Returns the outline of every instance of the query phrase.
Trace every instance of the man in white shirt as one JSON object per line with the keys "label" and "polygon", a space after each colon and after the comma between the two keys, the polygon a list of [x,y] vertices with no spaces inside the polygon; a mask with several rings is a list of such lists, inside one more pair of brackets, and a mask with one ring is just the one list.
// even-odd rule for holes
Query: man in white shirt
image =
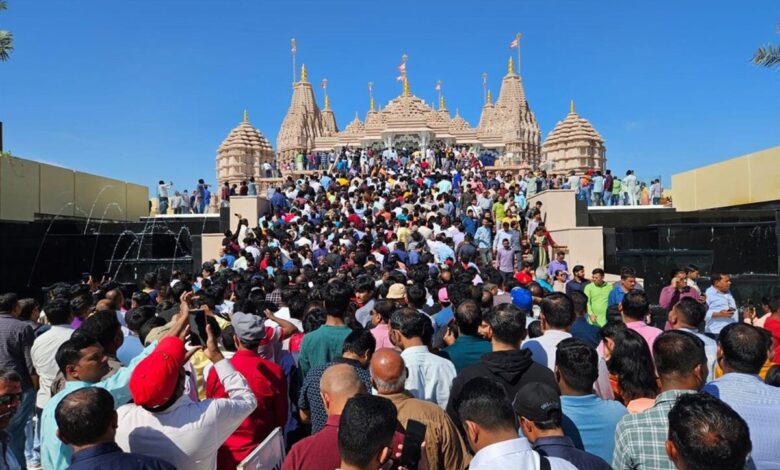
{"label": "man in white shirt", "polygon": [[[531,351],[533,361],[545,366],[554,372],[555,368],[556,351],[558,344],[565,339],[572,337],[570,330],[576,318],[574,311],[573,303],[569,297],[561,293],[553,293],[543,299],[541,306],[540,319],[543,333],[541,337],[525,340],[520,347]],[[594,384],[594,393],[603,399],[610,400],[614,398],[609,379],[609,371],[603,357],[598,358],[598,378]]]}
{"label": "man in white shirt", "polygon": [[705,353],[707,360],[708,371],[707,382],[714,380],[714,372],[717,360],[717,342],[706,335],[698,331],[698,326],[704,321],[704,306],[697,300],[687,297],[680,300],[671,310],[668,315],[668,320],[672,329],[684,331],[698,337],[704,344]]}
{"label": "man in white shirt", "polygon": [[36,412],[38,416],[51,397],[51,386],[60,369],[55,360],[56,353],[60,346],[70,338],[74,330],[70,325],[72,321],[72,311],[69,301],[65,299],[56,299],[45,305],[46,317],[51,325],[50,329],[35,339],[31,351],[32,362],[39,377],[39,387],[36,398]]}
{"label": "man in white shirt", "polygon": [[521,348],[531,350],[533,361],[546,366],[551,370],[555,369],[556,350],[558,343],[573,336],[568,332],[575,318],[572,301],[566,295],[559,293],[553,293],[543,299],[541,306],[540,320],[543,333],[542,336],[524,341]]}
{"label": "man in white shirt", "polygon": [[204,354],[214,365],[214,369],[229,397],[195,402],[188,396],[183,394],[186,376],[182,367],[188,360],[189,356],[185,351],[184,344],[179,338],[169,337],[160,342],[155,351],[137,365],[130,380],[129,386],[134,403],[118,408],[118,425],[116,442],[125,451],[166,459],[179,469],[212,470],[216,467],[217,450],[257,406],[256,398],[243,376],[236,371],[218,349],[215,336],[208,325],[208,339]]}
{"label": "man in white shirt", "polygon": [[[518,469],[539,470],[543,468],[554,470],[573,470],[577,468],[565,460],[552,457],[544,457],[532,449],[531,445],[525,437],[518,437],[518,429],[513,409],[504,389],[499,383],[483,377],[478,377],[469,381],[463,388],[459,398],[458,412],[470,446],[475,453],[469,466],[469,470],[514,470]],[[547,460],[545,466],[542,459]]]}
{"label": "man in white shirt", "polygon": [[390,340],[400,351],[409,372],[404,386],[415,398],[430,401],[445,409],[449,398],[452,382],[457,374],[454,366],[451,361],[431,353],[423,341],[423,337],[427,327],[433,333],[430,318],[412,308],[403,308],[394,312],[390,320]]}

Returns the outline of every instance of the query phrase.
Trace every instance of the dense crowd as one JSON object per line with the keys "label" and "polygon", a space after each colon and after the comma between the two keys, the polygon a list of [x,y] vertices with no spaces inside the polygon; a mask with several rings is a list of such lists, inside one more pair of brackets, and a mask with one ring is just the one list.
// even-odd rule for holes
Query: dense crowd
{"label": "dense crowd", "polygon": [[[674,270],[659,299],[649,299],[631,268],[623,268],[613,285],[598,266],[568,266],[567,249],[556,244],[545,223],[545,207],[529,198],[544,190],[562,187],[563,178],[535,171],[524,175],[485,174],[472,155],[402,161],[394,151],[384,151],[363,164],[339,163],[268,190],[273,211],[257,220],[240,219],[238,226],[224,234],[221,252],[194,273],[154,271],[132,293],[108,279],[55,284],[44,292],[42,305],[6,292],[0,299],[0,468],[89,469],[233,469],[279,428],[286,448],[285,470],[410,468],[435,469],[780,469],[777,425],[780,415],[780,298],[764,299],[759,310],[737,307],[726,273],[713,273],[705,291],[695,265]],[[666,323],[651,325],[650,303],[667,310]],[[598,204],[607,200],[602,186],[588,197]],[[588,180],[604,178],[593,171]]]}

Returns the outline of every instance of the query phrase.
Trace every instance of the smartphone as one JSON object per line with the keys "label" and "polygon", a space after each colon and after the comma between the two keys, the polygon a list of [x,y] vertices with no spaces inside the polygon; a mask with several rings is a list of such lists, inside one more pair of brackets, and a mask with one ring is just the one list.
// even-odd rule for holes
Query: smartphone
{"label": "smartphone", "polygon": [[190,314],[189,316],[190,332],[190,343],[194,346],[205,345],[208,337],[206,327],[206,319],[205,310],[200,309],[189,310]]}
{"label": "smartphone", "polygon": [[410,470],[417,470],[419,462],[421,458],[421,446],[424,440],[426,431],[426,425],[418,421],[410,419],[407,423],[401,456],[399,460],[399,465]]}

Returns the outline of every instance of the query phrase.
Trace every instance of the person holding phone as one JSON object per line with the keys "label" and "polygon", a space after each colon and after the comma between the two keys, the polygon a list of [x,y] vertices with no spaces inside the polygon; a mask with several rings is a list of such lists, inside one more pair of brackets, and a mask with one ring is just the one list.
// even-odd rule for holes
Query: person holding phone
{"label": "person holding phone", "polygon": [[713,273],[710,278],[712,285],[706,290],[705,295],[708,308],[705,317],[705,333],[713,335],[718,335],[725,326],[738,321],[738,314],[734,297],[730,292],[731,280],[729,275],[724,273]]}

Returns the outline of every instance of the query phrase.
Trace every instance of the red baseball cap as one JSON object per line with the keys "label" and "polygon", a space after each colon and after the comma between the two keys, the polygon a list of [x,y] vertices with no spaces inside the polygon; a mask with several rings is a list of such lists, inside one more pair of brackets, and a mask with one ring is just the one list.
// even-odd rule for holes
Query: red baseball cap
{"label": "red baseball cap", "polygon": [[529,283],[533,280],[529,273],[523,272],[519,272],[515,274],[515,278],[521,285],[525,285]]}
{"label": "red baseball cap", "polygon": [[185,349],[183,341],[177,337],[170,336],[161,340],[151,354],[138,363],[133,372],[129,382],[129,388],[134,402],[138,405],[152,408],[160,406],[166,403],[174,393],[179,377],[179,369],[184,365]]}

